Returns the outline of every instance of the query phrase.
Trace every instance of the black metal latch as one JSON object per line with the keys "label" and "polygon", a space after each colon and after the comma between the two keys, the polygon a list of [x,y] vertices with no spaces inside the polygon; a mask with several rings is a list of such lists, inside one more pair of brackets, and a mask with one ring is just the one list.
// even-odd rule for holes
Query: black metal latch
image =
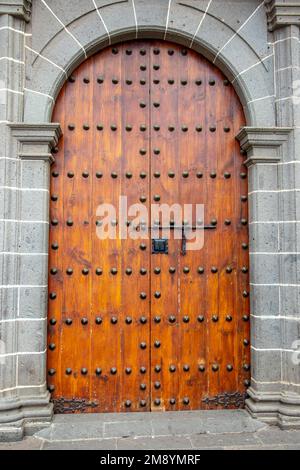
{"label": "black metal latch", "polygon": [[[181,230],[182,232],[181,240],[182,240],[181,254],[184,256],[186,255],[186,242],[187,242],[185,234],[185,230],[194,230],[198,229],[211,230],[217,229],[215,225],[202,226],[189,226],[185,225],[177,226],[176,225],[164,226],[159,225],[155,227],[150,227],[151,230],[156,229],[154,230],[162,229]],[[156,238],[152,240],[152,254],[168,254],[168,240],[163,238]]]}
{"label": "black metal latch", "polygon": [[163,238],[159,239],[152,239],[152,254],[168,254],[168,240]]}

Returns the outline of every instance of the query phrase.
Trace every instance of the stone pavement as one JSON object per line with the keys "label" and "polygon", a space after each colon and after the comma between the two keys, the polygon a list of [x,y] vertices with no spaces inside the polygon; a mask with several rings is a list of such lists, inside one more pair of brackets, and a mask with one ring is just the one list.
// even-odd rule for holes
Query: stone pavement
{"label": "stone pavement", "polygon": [[74,415],[56,415],[51,426],[20,442],[0,444],[0,450],[53,450],[57,449],[74,450],[168,450],[241,449],[249,449],[258,450],[269,449],[300,450],[300,431],[282,431],[276,427],[271,427],[257,420],[252,419],[244,410],[222,410],[218,411],[204,411],[153,413],[88,414]]}

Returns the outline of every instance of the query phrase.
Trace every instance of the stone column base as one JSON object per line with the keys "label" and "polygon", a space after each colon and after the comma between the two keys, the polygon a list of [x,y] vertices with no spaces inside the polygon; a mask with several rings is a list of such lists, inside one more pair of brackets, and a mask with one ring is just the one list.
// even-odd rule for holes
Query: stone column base
{"label": "stone column base", "polygon": [[295,393],[288,392],[281,392],[277,393],[273,392],[259,392],[252,389],[254,388],[249,388],[248,391],[250,398],[246,400],[246,409],[252,417],[272,425],[277,425],[282,429],[300,429],[300,395]]}
{"label": "stone column base", "polygon": [[4,442],[21,440],[26,435],[31,435],[45,427],[49,426],[51,423],[53,415],[53,406],[49,401],[49,393],[48,391],[43,394],[35,397],[34,396],[26,397],[17,397],[9,399],[2,399],[0,406],[0,442]]}

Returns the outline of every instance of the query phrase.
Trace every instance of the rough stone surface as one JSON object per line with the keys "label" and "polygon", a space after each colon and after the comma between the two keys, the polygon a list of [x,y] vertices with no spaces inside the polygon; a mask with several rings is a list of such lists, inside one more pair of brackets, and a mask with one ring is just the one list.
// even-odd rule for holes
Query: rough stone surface
{"label": "rough stone surface", "polygon": [[[210,2],[206,0],[123,0],[67,1],[51,0],[33,2],[26,0],[14,0],[0,4],[0,21],[0,309],[0,339],[5,342],[5,351],[0,358],[0,404],[4,410],[0,415],[0,439],[19,438],[32,431],[30,421],[42,415],[45,422],[52,417],[45,388],[46,354],[30,354],[44,351],[46,342],[49,173],[50,152],[60,136],[59,129],[48,125],[56,97],[69,74],[90,55],[115,42],[136,38],[154,38],[172,40],[200,52],[219,67],[232,82],[243,105],[248,126],[239,136],[249,170],[249,221],[250,241],[252,381],[247,407],[252,415],[284,427],[300,427],[300,366],[292,361],[293,343],[299,340],[300,306],[299,268],[300,216],[300,170],[298,149],[300,144],[299,72],[300,54],[299,5],[295,2],[284,3],[277,0],[223,0]],[[103,433],[95,445],[103,446],[104,433],[108,446],[122,448],[135,443],[143,448],[180,445],[175,441],[162,441],[148,434],[146,438],[136,436],[149,431],[148,423],[138,419],[133,435],[126,424],[118,425],[102,416],[100,429],[98,419],[92,419],[95,433]],[[155,416],[151,418],[154,429],[170,432],[175,424],[169,416],[163,421]],[[213,442],[215,447],[238,446],[244,444],[224,437]],[[184,446],[211,446],[209,439],[199,441],[185,437]],[[190,419],[198,432],[208,430],[209,422]],[[64,419],[56,417],[59,427],[52,430],[60,440]],[[248,436],[245,446],[254,447],[258,438]],[[187,423],[178,423],[177,432],[188,432]],[[7,414],[5,408],[12,400],[16,407]],[[223,432],[231,432],[232,423],[228,422]],[[273,443],[261,441],[261,445],[273,447]],[[28,405],[30,397],[35,399],[35,406]],[[89,446],[89,442],[80,441],[80,447]],[[63,444],[73,449],[74,441]],[[29,440],[28,445],[35,445],[35,440]],[[70,427],[70,436],[77,433]],[[49,441],[49,448],[57,445]],[[24,122],[23,126],[10,124]],[[87,418],[80,416],[81,423]]]}
{"label": "rough stone surface", "polygon": [[[25,438],[22,442],[0,444],[0,450],[107,450],[178,450],[183,449],[190,450],[217,449],[296,449],[300,449],[300,431],[282,431],[253,419],[244,411],[203,411],[201,412],[110,414],[100,415],[56,415],[50,428],[38,432],[29,438]],[[110,429],[110,437],[105,436],[105,427]]]}

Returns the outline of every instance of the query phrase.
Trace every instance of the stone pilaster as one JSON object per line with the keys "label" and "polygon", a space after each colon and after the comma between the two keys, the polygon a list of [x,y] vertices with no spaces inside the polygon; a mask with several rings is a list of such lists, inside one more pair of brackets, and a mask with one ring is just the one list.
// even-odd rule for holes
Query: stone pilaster
{"label": "stone pilaster", "polygon": [[294,193],[294,179],[286,173],[287,163],[291,157],[294,140],[294,127],[278,127],[266,129],[245,128],[237,135],[242,147],[247,153],[246,163],[249,169],[250,270],[251,294],[251,327],[252,373],[251,386],[248,391],[250,397],[247,401],[247,408],[251,415],[267,422],[278,424],[282,427],[300,427],[300,365],[296,365],[294,361],[296,344],[299,339],[299,319],[300,321],[297,281],[297,268],[298,256],[295,251],[297,247],[294,237],[290,237],[296,225],[293,214],[293,205],[288,196]]}
{"label": "stone pilaster", "polygon": [[51,151],[57,144],[61,132],[58,124],[31,125],[23,123],[9,124],[14,158],[19,161],[19,183],[17,188],[10,188],[12,197],[6,208],[7,213],[4,228],[4,247],[2,263],[3,280],[6,284],[2,286],[2,303],[0,323],[1,339],[0,368],[0,439],[22,438],[24,431],[30,433],[37,429],[50,423],[52,415],[52,406],[49,402],[49,395],[46,384],[46,352],[47,300],[47,272],[49,217],[49,168],[53,159]]}

